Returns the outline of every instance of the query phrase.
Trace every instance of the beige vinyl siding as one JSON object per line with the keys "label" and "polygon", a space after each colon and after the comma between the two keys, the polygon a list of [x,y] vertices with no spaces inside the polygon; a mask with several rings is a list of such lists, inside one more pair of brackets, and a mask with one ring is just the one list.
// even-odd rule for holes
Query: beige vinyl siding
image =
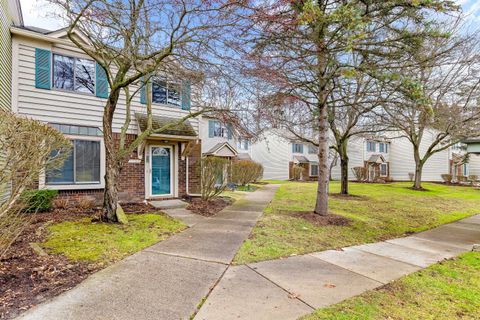
{"label": "beige vinyl siding", "polygon": [[[67,50],[65,46],[58,47],[54,46],[49,48],[47,43],[36,43],[25,38],[14,37],[14,45],[18,45],[18,74],[15,75],[18,86],[15,94],[18,101],[18,113],[45,122],[102,127],[103,108],[106,100],[98,98],[93,95],[69,92],[54,89],[48,90],[35,88],[35,48],[39,47],[63,54],[78,57],[86,57],[78,52],[78,49]],[[179,118],[189,113],[179,107],[159,105],[153,104],[153,114],[175,118]],[[122,93],[119,101],[113,122],[113,132],[120,132],[126,115],[125,98]],[[140,94],[138,93],[132,104],[132,120],[129,129],[129,133],[137,133],[137,125],[133,112],[146,112],[146,106],[140,103]],[[193,119],[189,120],[194,128],[198,133],[198,120]],[[131,92],[135,92],[136,88],[131,88]],[[192,112],[196,107],[192,106]]]}
{"label": "beige vinyl siding", "polygon": [[[347,153],[349,157],[349,165],[348,174],[349,180],[355,180],[355,178],[352,169],[355,167],[364,167],[365,147],[365,142],[363,138],[355,137],[351,138],[347,147]],[[340,158],[338,158],[336,166],[332,169],[332,180],[340,180]],[[329,159],[330,162],[333,159]]]}
{"label": "beige vinyl siding", "polygon": [[469,174],[472,175],[476,175],[480,177],[480,155],[478,154],[470,154],[469,157]]}
{"label": "beige vinyl siding", "polygon": [[263,179],[270,179],[287,180],[289,173],[289,161],[291,161],[291,145],[287,140],[271,132],[267,132],[254,143],[251,148],[251,156],[252,160],[261,163],[264,168]]}
{"label": "beige vinyl siding", "polygon": [[0,109],[9,110],[11,109],[11,37],[9,28],[13,24],[9,13],[7,0],[1,0],[0,15],[0,87]]}
{"label": "beige vinyl siding", "polygon": [[[410,142],[405,138],[398,138],[393,140],[392,138],[390,152],[390,175],[395,180],[409,180],[409,173],[415,173],[415,164],[413,154],[413,148]],[[449,171],[449,153],[447,149],[431,156],[424,165],[422,177],[422,181],[442,181],[441,174],[448,173]],[[434,138],[434,133],[428,130],[424,135],[420,148],[420,153],[422,157],[426,150]]]}

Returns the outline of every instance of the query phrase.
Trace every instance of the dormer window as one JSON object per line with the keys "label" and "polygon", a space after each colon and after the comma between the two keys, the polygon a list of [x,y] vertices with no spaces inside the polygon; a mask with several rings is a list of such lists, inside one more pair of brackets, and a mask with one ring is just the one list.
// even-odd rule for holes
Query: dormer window
{"label": "dormer window", "polygon": [[175,106],[181,106],[181,85],[176,83],[171,82],[167,82],[158,78],[153,81],[152,86],[152,99],[153,103],[165,104]]}
{"label": "dormer window", "polygon": [[91,94],[95,94],[95,63],[91,60],[66,56],[57,54],[53,54],[53,88],[63,90],[72,91]]}

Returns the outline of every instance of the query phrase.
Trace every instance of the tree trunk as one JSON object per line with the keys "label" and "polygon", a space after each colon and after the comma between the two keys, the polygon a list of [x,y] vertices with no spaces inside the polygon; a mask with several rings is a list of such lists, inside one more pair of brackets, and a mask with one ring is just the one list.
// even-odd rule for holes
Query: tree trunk
{"label": "tree trunk", "polygon": [[341,176],[341,194],[346,195],[348,195],[348,166],[349,160],[347,152],[347,141],[349,140],[342,140],[340,145],[338,149],[339,151],[340,158]]}
{"label": "tree trunk", "polygon": [[348,175],[348,166],[349,160],[347,155],[341,157],[341,164],[340,162],[341,170],[341,194],[346,195],[348,195],[349,194],[348,189],[348,182],[349,184]]}
{"label": "tree trunk", "polygon": [[415,172],[413,189],[418,189],[418,190],[422,189],[422,184],[421,186],[422,178],[423,163],[422,161],[419,154],[419,149],[415,147],[414,148]]}
{"label": "tree trunk", "polygon": [[106,165],[105,180],[104,199],[101,220],[105,222],[119,222],[116,213],[118,201],[118,180],[120,168],[120,164],[117,158],[117,154],[113,134],[112,125],[114,112],[119,98],[120,90],[116,90],[111,92],[108,99],[107,104],[104,110],[103,119],[103,132],[105,148],[105,157]]}
{"label": "tree trunk", "polygon": [[314,213],[321,215],[328,215],[328,199],[329,177],[328,152],[329,146],[328,141],[328,127],[329,125],[327,115],[327,109],[326,104],[321,104],[319,108],[319,151],[318,155],[319,163],[318,167],[319,169],[317,195],[316,203]]}

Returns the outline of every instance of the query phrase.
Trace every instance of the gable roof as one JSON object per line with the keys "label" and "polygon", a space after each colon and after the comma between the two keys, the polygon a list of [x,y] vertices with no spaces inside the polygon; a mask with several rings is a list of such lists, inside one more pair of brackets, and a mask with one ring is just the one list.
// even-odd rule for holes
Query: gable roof
{"label": "gable roof", "polygon": [[309,163],[310,161],[304,156],[294,156],[294,162],[299,163]]}
{"label": "gable roof", "polygon": [[375,155],[371,155],[370,158],[366,161],[369,163],[382,163],[386,162],[384,157],[382,155],[378,154],[373,154]]}
{"label": "gable roof", "polygon": [[215,145],[209,150],[205,153],[203,154],[207,155],[218,156],[229,157],[233,157],[238,155],[238,153],[234,147],[232,146],[227,142],[220,142]]}
{"label": "gable roof", "polygon": [[[167,125],[173,125],[168,128],[156,133],[157,134],[167,135],[182,136],[196,137],[197,133],[196,132],[189,121],[187,120],[182,123],[178,124],[179,119],[154,115],[152,117],[152,125],[154,130],[157,130]],[[142,132],[146,130],[147,126],[147,121],[148,119],[147,114],[141,113],[135,113],[135,116],[138,123],[139,129]]]}

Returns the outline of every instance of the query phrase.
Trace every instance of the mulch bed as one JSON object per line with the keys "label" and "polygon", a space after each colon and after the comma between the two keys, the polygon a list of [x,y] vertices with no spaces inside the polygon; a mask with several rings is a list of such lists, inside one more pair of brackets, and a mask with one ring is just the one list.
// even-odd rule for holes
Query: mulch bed
{"label": "mulch bed", "polygon": [[366,196],[358,195],[347,194],[347,195],[339,193],[330,193],[329,196],[336,199],[349,200],[366,200],[370,199]]}
{"label": "mulch bed", "polygon": [[348,218],[338,215],[332,214],[324,215],[326,216],[316,214],[312,211],[298,211],[280,210],[280,213],[289,215],[290,216],[303,219],[311,223],[316,226],[347,226],[351,224],[352,220]]}
{"label": "mulch bed", "polygon": [[[69,208],[65,209],[57,209],[51,212],[36,214],[29,225],[23,231],[6,254],[0,261],[0,319],[12,319],[24,311],[75,286],[91,274],[104,267],[83,262],[73,262],[60,255],[50,254],[42,256],[32,249],[31,243],[42,243],[47,235],[47,226],[65,221],[71,221],[86,217],[98,217],[101,212],[100,208],[81,209],[77,208]],[[145,204],[121,204],[126,213],[142,213],[159,211],[152,206]]]}
{"label": "mulch bed", "polygon": [[232,200],[228,198],[221,197],[208,201],[197,198],[190,199],[190,203],[187,207],[187,209],[193,212],[193,213],[208,217],[213,216],[231,204]]}
{"label": "mulch bed", "polygon": [[43,242],[47,234],[47,225],[49,224],[91,216],[91,213],[78,214],[78,210],[73,211],[66,209],[45,213],[39,213],[34,216],[31,223],[23,231],[6,254],[0,261],[0,319],[10,319],[29,308],[63,292],[73,287],[83,280],[90,274],[96,271],[96,267],[85,263],[73,262],[62,256],[50,254],[41,256],[33,250],[30,244]]}

